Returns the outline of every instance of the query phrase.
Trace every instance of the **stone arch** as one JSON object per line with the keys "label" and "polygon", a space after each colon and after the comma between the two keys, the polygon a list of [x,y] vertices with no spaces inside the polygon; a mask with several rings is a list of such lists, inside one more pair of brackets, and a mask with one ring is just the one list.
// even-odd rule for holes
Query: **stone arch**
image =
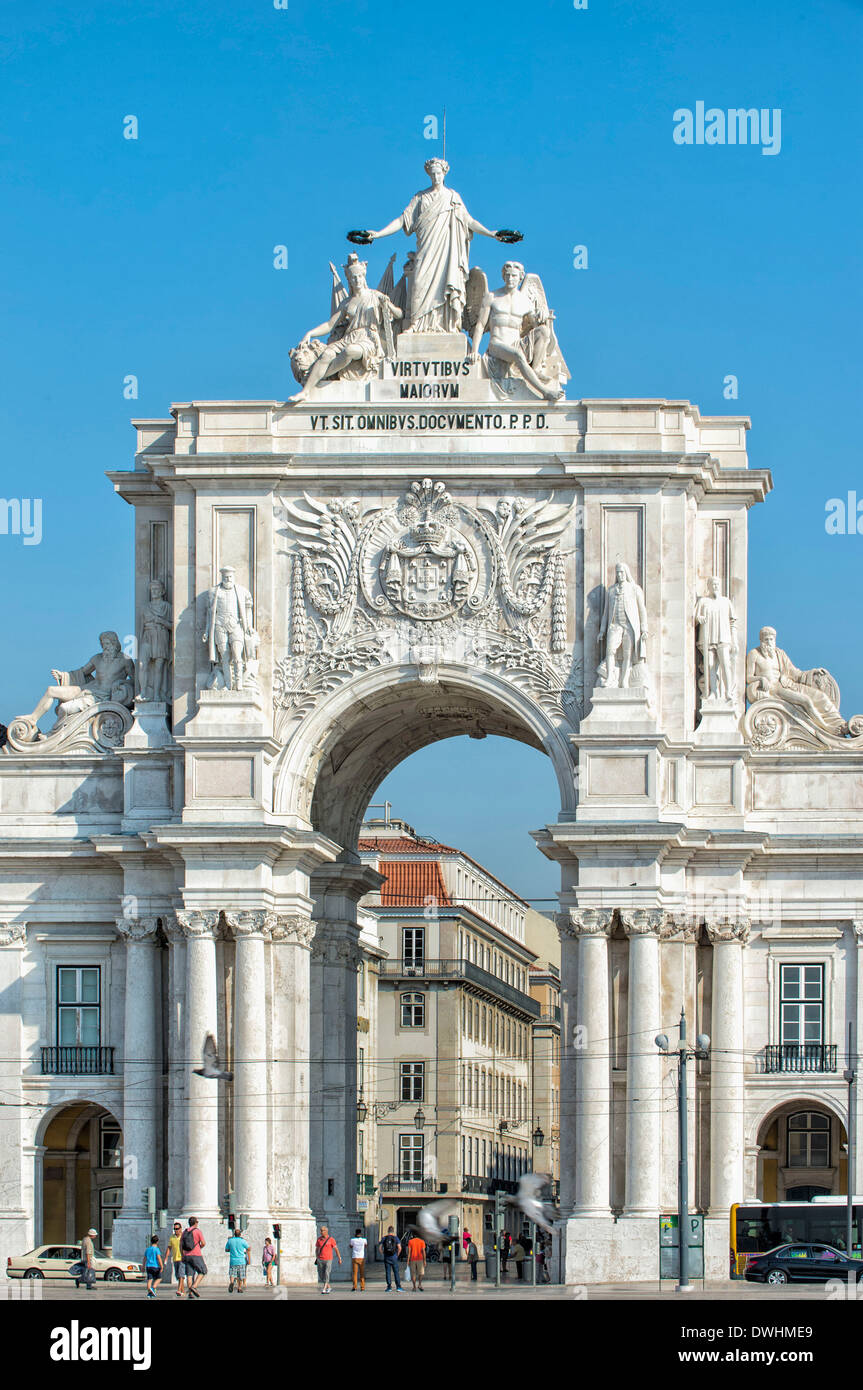
{"label": "stone arch", "polygon": [[274,807],[277,814],[301,817],[349,852],[353,851],[365,808],[379,783],[401,762],[416,751],[442,739],[465,735],[482,738],[490,733],[514,739],[549,755],[559,787],[561,819],[575,814],[577,757],[565,730],[522,690],[496,675],[441,666],[436,682],[425,682],[407,671],[394,681],[392,671],[376,671],[354,679],[328,697],[304,721],[279,758],[274,780]]}
{"label": "stone arch", "polygon": [[[750,1146],[756,1162],[755,1186],[759,1199],[767,1201],[787,1200],[787,1191],[794,1186],[813,1187],[826,1193],[840,1194],[847,1179],[847,1159],[842,1156],[841,1145],[847,1141],[845,1111],[833,1097],[825,1093],[805,1092],[770,1098],[750,1125]],[[829,1163],[793,1169],[788,1163],[786,1122],[791,1115],[808,1111],[823,1114],[829,1118]]]}
{"label": "stone arch", "polygon": [[[41,1117],[36,1133],[36,1174],[38,1225],[36,1243],[75,1243],[90,1226],[99,1232],[99,1245],[110,1246],[110,1229],[114,1205],[103,1208],[102,1193],[122,1192],[123,1180],[121,1123],[110,1109],[89,1097],[66,1097]],[[100,1122],[107,1119],[120,1138],[111,1163],[105,1166],[100,1148]]]}

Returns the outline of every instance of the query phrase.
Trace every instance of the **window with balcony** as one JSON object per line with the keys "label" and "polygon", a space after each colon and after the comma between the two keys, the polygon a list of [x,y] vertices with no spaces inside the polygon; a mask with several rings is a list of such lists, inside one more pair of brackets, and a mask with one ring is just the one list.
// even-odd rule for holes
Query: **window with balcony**
{"label": "window with balcony", "polygon": [[401,1027],[406,1028],[421,1028],[425,1026],[425,995],[421,993],[412,993],[401,994]]}
{"label": "window with balcony", "polygon": [[808,964],[790,963],[779,966],[779,1043],[767,1046],[765,1053],[765,1069],[770,1072],[807,1072],[834,1071],[836,1064],[836,1046],[825,1042],[825,968],[823,963]]}
{"label": "window with balcony", "polygon": [[101,1033],[101,1010],[100,967],[68,967],[64,966],[57,969],[57,1041],[61,1047],[99,1047]]}
{"label": "window with balcony", "polygon": [[402,935],[402,953],[404,969],[422,970],[424,966],[425,954],[425,929],[421,927],[403,928]]}
{"label": "window with balcony", "polygon": [[423,1177],[424,1136],[419,1134],[400,1134],[399,1141],[400,1165],[399,1170],[401,1180],[407,1182],[421,1182]]}
{"label": "window with balcony", "polygon": [[830,1167],[830,1120],[827,1115],[818,1112],[804,1111],[790,1115],[787,1124],[787,1167],[824,1169]]}

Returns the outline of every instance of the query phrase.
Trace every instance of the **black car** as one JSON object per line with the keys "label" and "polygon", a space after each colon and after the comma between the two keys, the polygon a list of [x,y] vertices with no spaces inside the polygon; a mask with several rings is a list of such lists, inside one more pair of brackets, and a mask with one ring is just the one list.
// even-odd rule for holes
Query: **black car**
{"label": "black car", "polygon": [[863,1274],[863,1262],[859,1259],[848,1259],[844,1253],[826,1244],[810,1244],[795,1243],[778,1246],[769,1251],[749,1256],[744,1274],[746,1280],[776,1284],[784,1284],[792,1280],[807,1282],[817,1282],[835,1278],[847,1280],[849,1270],[853,1272],[856,1278]]}

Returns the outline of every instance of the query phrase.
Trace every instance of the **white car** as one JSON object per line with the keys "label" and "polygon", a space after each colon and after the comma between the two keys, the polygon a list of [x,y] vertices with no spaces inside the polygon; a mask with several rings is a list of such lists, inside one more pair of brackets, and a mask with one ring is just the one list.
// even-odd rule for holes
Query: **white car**
{"label": "white car", "polygon": [[[6,1273],[8,1278],[55,1279],[72,1280],[75,1276],[70,1273],[72,1265],[81,1260],[81,1245],[41,1245],[24,1255],[8,1257]],[[126,1280],[141,1280],[143,1276],[141,1265],[114,1258],[97,1249],[94,1254],[94,1269],[96,1278],[109,1282],[118,1282]]]}

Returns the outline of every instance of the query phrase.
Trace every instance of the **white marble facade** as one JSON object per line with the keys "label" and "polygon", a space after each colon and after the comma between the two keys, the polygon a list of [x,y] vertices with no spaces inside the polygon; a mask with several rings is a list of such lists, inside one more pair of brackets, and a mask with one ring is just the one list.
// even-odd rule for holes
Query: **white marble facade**
{"label": "white marble facade", "polygon": [[[747,465],[745,418],[704,416],[685,400],[541,400],[524,380],[490,377],[460,334],[402,334],[370,380],[325,381],[295,405],[269,401],[182,402],[163,419],[138,420],[135,469],[110,475],[119,496],[135,508],[136,630],[141,632],[153,594],[172,611],[167,703],[138,698],[133,714],[76,713],[77,733],[38,741],[15,724],[0,758],[2,1057],[4,1106],[0,1114],[3,1249],[15,1253],[43,1240],[80,1236],[80,1207],[48,1215],[44,1171],[59,1172],[54,1123],[71,1104],[101,1107],[123,1128],[126,1193],[113,1247],[139,1256],[147,1228],[140,1188],[153,1183],[159,1207],[199,1217],[215,1253],[224,1242],[217,1205],[231,1191],[257,1245],[274,1220],[282,1223],[285,1279],[312,1279],[313,1220],[327,1219],[343,1243],[355,1218],[357,908],[378,881],[355,853],[362,815],[379,781],[410,752],[452,733],[503,733],[549,754],[561,792],[536,843],[561,866],[562,1006],[562,1200],[569,1279],[655,1276],[658,1213],[675,1208],[676,1138],[671,1071],[652,1046],[655,1032],[674,1034],[682,1002],[694,1033],[710,1033],[714,1052],[692,1080],[692,1203],[706,1212],[708,1272],[726,1272],[730,1203],[795,1178],[768,1143],[771,1119],[796,1108],[844,1119],[842,1040],[863,999],[858,977],[863,923],[863,758],[853,729],[795,741],[794,728],[743,724],[747,649],[747,511],[770,491],[770,476]],[[778,1045],[782,965],[822,966],[823,1043],[840,1045],[838,1071],[767,1071],[766,1048]],[[695,609],[716,576],[736,615],[729,693],[710,696],[701,663]],[[254,679],[212,688],[207,598],[228,566],[242,595],[242,617],[224,619],[218,648]],[[99,1017],[61,1014],[59,969],[99,968]],[[114,1068],[63,1076],[46,1050],[66,1042],[79,1062],[97,1035]],[[626,607],[605,602],[620,564],[644,598],[637,632],[628,632]],[[213,1033],[232,1082],[196,1077],[205,1034]],[[597,672],[631,642],[632,664],[622,685]],[[827,1183],[840,1191],[839,1128]],[[55,659],[71,661],[59,622]],[[64,990],[91,987],[64,975]]]}

